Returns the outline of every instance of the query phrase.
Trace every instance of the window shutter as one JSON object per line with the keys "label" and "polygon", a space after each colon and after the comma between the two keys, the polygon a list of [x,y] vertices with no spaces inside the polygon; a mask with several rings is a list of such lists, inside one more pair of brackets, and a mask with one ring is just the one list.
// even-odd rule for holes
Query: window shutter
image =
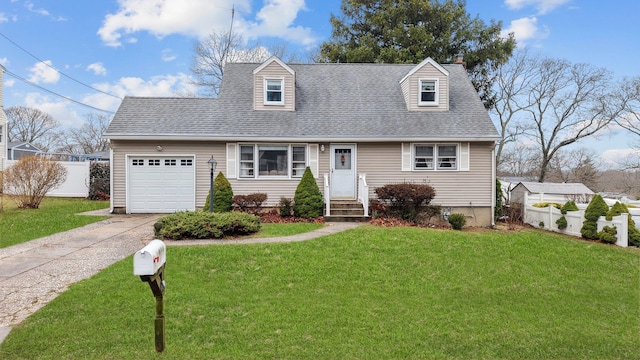
{"label": "window shutter", "polygon": [[226,168],[227,172],[226,177],[230,179],[233,179],[237,178],[237,157],[236,153],[237,149],[237,145],[234,143],[226,143]]}
{"label": "window shutter", "polygon": [[470,143],[462,143],[460,146],[460,170],[463,171],[469,171],[470,169]]}
{"label": "window shutter", "polygon": [[401,146],[402,158],[401,163],[402,161],[402,171],[411,171],[411,166],[412,162],[411,155],[411,144],[409,143],[402,143]]}
{"label": "window shutter", "polygon": [[319,154],[318,152],[319,148],[318,144],[309,144],[309,155],[308,159],[309,159],[308,165],[315,178],[318,178],[319,174],[319,164],[318,157],[319,159]]}

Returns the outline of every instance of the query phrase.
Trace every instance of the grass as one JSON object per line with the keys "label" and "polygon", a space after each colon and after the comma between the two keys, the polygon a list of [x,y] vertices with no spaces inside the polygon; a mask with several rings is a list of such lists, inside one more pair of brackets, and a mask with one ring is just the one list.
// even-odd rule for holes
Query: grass
{"label": "grass", "polygon": [[277,237],[288,236],[308,232],[322,228],[325,224],[313,223],[307,223],[301,222],[299,223],[265,223],[261,224],[261,230],[257,234],[258,237]]}
{"label": "grass", "polygon": [[132,274],[132,258],[125,259],[87,280],[77,283],[14,329],[0,347],[0,358],[7,359],[344,359],[638,359],[640,355],[640,253],[635,249],[623,249],[574,239],[535,230],[510,233],[446,231],[404,227],[390,228],[365,226],[307,242],[237,246],[169,247],[167,256],[166,329],[167,348],[163,354],[155,354],[153,339],[154,299],[148,286]]}
{"label": "grass", "polygon": [[110,205],[108,201],[94,201],[83,199],[48,197],[44,198],[39,209],[18,209],[13,202],[9,201],[8,197],[4,196],[4,208],[0,215],[0,249],[41,237],[65,231],[105,219],[107,216],[98,216],[76,215],[77,213],[106,208]]}

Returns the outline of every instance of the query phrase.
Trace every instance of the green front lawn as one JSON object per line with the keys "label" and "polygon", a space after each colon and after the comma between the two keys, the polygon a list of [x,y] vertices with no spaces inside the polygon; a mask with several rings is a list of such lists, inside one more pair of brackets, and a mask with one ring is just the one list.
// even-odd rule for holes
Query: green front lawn
{"label": "green front lawn", "polygon": [[76,228],[108,218],[104,216],[98,216],[76,215],[81,212],[102,209],[109,207],[109,201],[93,201],[84,199],[48,197],[44,198],[39,209],[18,209],[13,202],[9,200],[9,196],[4,195],[4,208],[0,215],[0,249],[31,240]]}
{"label": "green front lawn", "polygon": [[640,252],[636,249],[622,249],[530,229],[519,232],[458,232],[405,227],[389,228],[366,226],[306,242],[233,246],[169,247],[167,256],[166,325],[166,351],[156,355],[153,341],[155,302],[148,285],[132,274],[132,258],[127,258],[87,280],[78,283],[14,329],[0,347],[1,359],[390,359],[640,359]]}

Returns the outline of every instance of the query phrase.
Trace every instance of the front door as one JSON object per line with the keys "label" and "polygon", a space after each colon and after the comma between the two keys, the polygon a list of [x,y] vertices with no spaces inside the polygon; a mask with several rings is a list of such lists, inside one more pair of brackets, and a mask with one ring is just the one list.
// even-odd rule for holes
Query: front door
{"label": "front door", "polygon": [[331,178],[330,182],[331,186],[331,199],[356,199],[356,178],[355,145],[351,144],[346,145],[332,144],[331,147]]}

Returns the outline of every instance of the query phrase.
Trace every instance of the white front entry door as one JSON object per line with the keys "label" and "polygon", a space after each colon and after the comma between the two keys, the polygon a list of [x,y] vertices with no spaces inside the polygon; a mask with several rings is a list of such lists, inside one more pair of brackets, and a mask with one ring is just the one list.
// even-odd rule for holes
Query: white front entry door
{"label": "white front entry door", "polygon": [[348,144],[344,145],[340,144],[331,144],[331,178],[330,182],[331,186],[331,199],[356,199],[356,159],[355,152],[356,146],[353,144]]}

